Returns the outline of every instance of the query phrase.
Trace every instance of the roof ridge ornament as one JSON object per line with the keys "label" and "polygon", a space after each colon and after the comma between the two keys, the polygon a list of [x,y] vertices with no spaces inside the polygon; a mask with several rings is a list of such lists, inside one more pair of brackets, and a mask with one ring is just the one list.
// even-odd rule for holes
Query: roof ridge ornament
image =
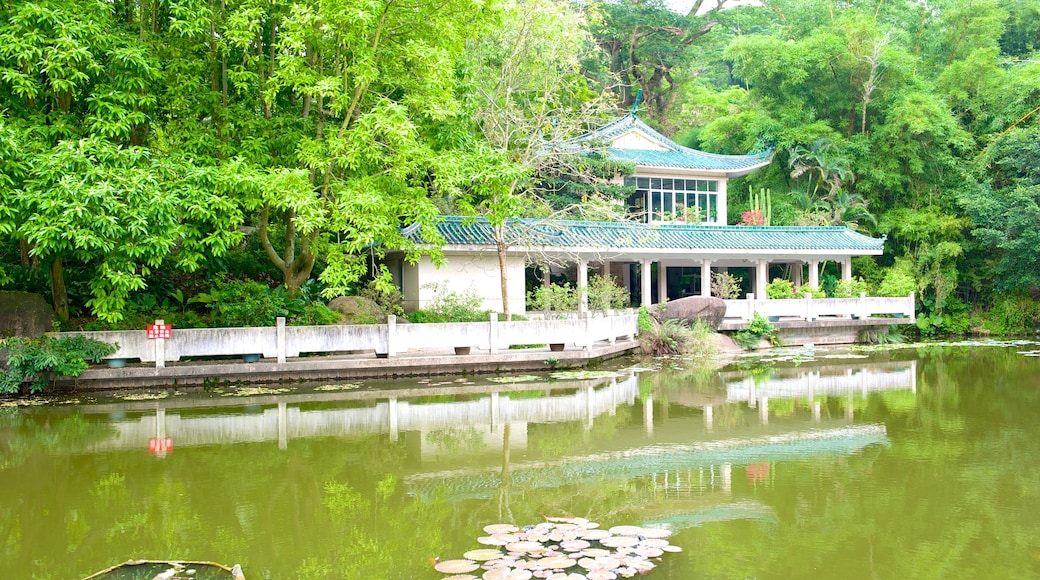
{"label": "roof ridge ornament", "polygon": [[633,117],[637,116],[642,98],[643,92],[641,88],[637,90],[635,99],[629,113]]}

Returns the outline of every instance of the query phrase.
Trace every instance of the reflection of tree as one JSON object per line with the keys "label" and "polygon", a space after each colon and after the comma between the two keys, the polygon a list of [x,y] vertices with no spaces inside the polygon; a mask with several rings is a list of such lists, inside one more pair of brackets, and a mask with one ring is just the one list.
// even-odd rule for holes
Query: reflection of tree
{"label": "reflection of tree", "polygon": [[1040,480],[1032,466],[1040,455],[1033,410],[1040,401],[1040,390],[1022,387],[1035,381],[1035,363],[1009,349],[962,349],[938,348],[920,350],[916,398],[894,393],[875,393],[863,401],[859,417],[868,422],[884,421],[892,446],[871,448],[842,460],[822,459],[773,466],[773,488],[741,489],[748,484],[734,480],[734,493],[748,493],[776,508],[779,526],[748,520],[707,525],[687,532],[687,551],[680,566],[690,577],[865,578],[1036,577],[1036,539],[1040,534],[1040,524],[1034,516],[1040,509]]}

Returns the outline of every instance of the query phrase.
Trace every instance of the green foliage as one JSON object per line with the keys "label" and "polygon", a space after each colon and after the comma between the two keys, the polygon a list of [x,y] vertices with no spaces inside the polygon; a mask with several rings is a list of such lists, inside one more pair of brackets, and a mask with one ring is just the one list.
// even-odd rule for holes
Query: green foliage
{"label": "green foliage", "polygon": [[402,293],[395,287],[387,288],[383,285],[370,283],[362,291],[360,295],[371,300],[377,304],[383,312],[400,317],[405,316],[404,307],[404,299]]}
{"label": "green foliage", "polygon": [[857,276],[847,281],[843,280],[838,282],[830,296],[834,298],[859,298],[862,293],[868,293],[868,288],[866,283],[863,278]]}
{"label": "green foliage", "polygon": [[655,326],[655,322],[653,317],[649,310],[644,304],[639,307],[637,318],[637,326],[640,333],[651,332]]}
{"label": "green foliage", "polygon": [[302,292],[296,296],[291,296],[285,288],[280,286],[273,289],[265,283],[249,280],[220,279],[208,293],[202,293],[195,297],[193,301],[205,304],[210,313],[208,325],[214,327],[243,327],[276,326],[278,317],[286,317],[288,325],[322,325],[333,324],[339,321],[339,314],[330,310],[322,303],[309,300],[309,293]]}
{"label": "green foliage", "polygon": [[589,279],[587,290],[589,309],[596,311],[603,311],[627,307],[630,299],[629,291],[618,284],[611,276],[592,275]]}
{"label": "green foliage", "polygon": [[776,345],[780,344],[776,329],[765,316],[756,311],[745,329],[741,330],[734,334],[734,339],[743,349],[752,349],[759,343],[762,338],[767,338],[771,344]]}
{"label": "green foliage", "polygon": [[879,296],[892,297],[904,297],[909,296],[911,292],[915,292],[918,288],[918,284],[913,275],[912,265],[908,259],[897,259],[895,264],[886,271],[878,290]]}
{"label": "green foliage", "polygon": [[740,284],[741,279],[727,272],[711,272],[711,292],[713,296],[724,299],[735,299],[739,297],[741,291]]}
{"label": "green foliage", "polygon": [[641,330],[639,337],[640,346],[643,353],[655,356],[678,355],[707,355],[714,354],[715,347],[711,337],[715,333],[705,322],[699,321],[692,326],[686,320],[668,319],[659,324],[654,324],[646,331]]}
{"label": "green foliage", "polygon": [[450,290],[446,284],[434,284],[423,286],[433,289],[435,293],[430,305],[424,309],[420,309],[408,315],[408,321],[415,323],[475,322],[487,322],[490,318],[490,311],[483,308],[483,300],[473,288],[461,293]]}
{"label": "green foliage", "polygon": [[[538,287],[528,294],[528,308],[532,311],[557,312],[569,312],[577,310],[581,295],[568,283],[563,284],[553,284]],[[602,297],[609,298],[609,293],[605,293]]]}
{"label": "green foliage", "polygon": [[48,383],[47,372],[59,377],[74,377],[80,375],[88,366],[88,362],[99,363],[103,358],[116,352],[119,347],[104,342],[78,335],[56,338],[45,336],[35,339],[15,337],[0,340],[0,352],[7,356],[7,369],[0,376],[0,393],[18,393],[23,382],[29,382],[29,390],[34,393],[44,390]]}
{"label": "green foliage", "polygon": [[814,289],[806,285],[795,288],[795,297],[799,298],[803,298],[807,293],[814,299],[826,298],[826,292],[821,288]]}
{"label": "green foliage", "polygon": [[766,294],[769,299],[791,299],[796,297],[793,284],[790,280],[779,278],[774,278],[766,287]]}
{"label": "green foliage", "polygon": [[943,311],[937,311],[934,306],[934,297],[927,295],[921,299],[921,310],[916,319],[916,327],[923,336],[935,336],[943,334],[963,334],[969,332],[971,325],[968,306],[961,299],[954,297],[949,299]]}
{"label": "green foliage", "polygon": [[991,308],[982,315],[982,327],[988,332],[1001,335],[1023,335],[1033,333],[1040,325],[1040,302],[1027,295],[999,295],[995,298]]}

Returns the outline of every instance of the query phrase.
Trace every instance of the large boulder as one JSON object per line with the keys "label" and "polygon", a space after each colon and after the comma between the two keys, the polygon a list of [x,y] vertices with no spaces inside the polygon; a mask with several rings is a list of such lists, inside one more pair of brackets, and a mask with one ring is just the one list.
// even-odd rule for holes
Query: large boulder
{"label": "large boulder", "polygon": [[52,330],[52,325],[55,319],[55,314],[53,310],[43,297],[37,294],[24,292],[0,291],[0,337],[22,336],[33,338],[38,337]]}
{"label": "large boulder", "polygon": [[691,324],[699,320],[703,320],[714,330],[718,330],[726,312],[725,302],[721,298],[713,297],[692,296],[668,301],[665,305],[664,313],[660,315],[660,319],[677,319],[688,320]]}
{"label": "large boulder", "polygon": [[339,296],[328,303],[328,308],[343,315],[340,323],[349,325],[360,324],[382,324],[386,322],[387,316],[373,300],[360,296]]}

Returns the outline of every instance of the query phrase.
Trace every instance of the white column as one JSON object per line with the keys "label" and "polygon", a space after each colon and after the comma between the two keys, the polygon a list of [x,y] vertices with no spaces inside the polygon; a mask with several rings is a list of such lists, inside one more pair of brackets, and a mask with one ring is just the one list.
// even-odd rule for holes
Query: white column
{"label": "white column", "polygon": [[802,262],[795,262],[791,264],[792,270],[792,279],[793,284],[796,288],[802,286]]}
{"label": "white column", "polygon": [[728,221],[727,192],[727,179],[718,179],[718,186],[717,209],[718,216],[717,219],[717,223],[721,225],[727,225]]}
{"label": "white column", "polygon": [[579,258],[577,262],[577,278],[578,290],[580,294],[579,312],[583,313],[588,311],[588,263],[586,259]]}
{"label": "white column", "polygon": [[704,417],[706,429],[710,432],[713,428],[713,405],[706,405],[704,408]]}
{"label": "white column", "polygon": [[398,441],[399,436],[398,425],[399,427],[398,408],[398,399],[395,397],[391,397],[388,401],[388,426],[390,438],[392,442]]}
{"label": "white column", "polygon": [[[161,338],[156,338],[154,341],[155,364],[156,368],[165,368],[165,339]],[[164,325],[164,320],[158,318],[155,322],[155,327],[160,327]]]}
{"label": "white column", "polygon": [[644,402],[644,428],[647,435],[652,435],[654,430],[653,421],[653,395],[649,394]]}
{"label": "white column", "polygon": [[658,262],[658,273],[659,303],[665,303],[667,300],[667,268],[663,262]]}
{"label": "white column", "polygon": [[611,268],[611,263],[608,261],[604,261],[600,263],[601,275],[609,279],[612,279]]}
{"label": "white column", "polygon": [[286,347],[287,343],[286,326],[286,321],[285,317],[277,317],[276,322],[277,359],[279,364],[286,363]]}
{"label": "white column", "polygon": [[643,259],[641,263],[641,305],[648,307],[652,306],[651,295],[651,261],[648,259]]}
{"label": "white column", "polygon": [[710,281],[711,283],[711,260],[703,260],[701,266],[701,296],[705,297],[709,297],[711,294]]}
{"label": "white column", "polygon": [[842,270],[842,279],[844,282],[848,282],[852,280],[852,261],[850,256],[841,262]]}
{"label": "white column", "polygon": [[754,291],[756,298],[762,300],[767,298],[766,291],[765,289],[768,282],[768,261],[763,259],[756,263]]}
{"label": "white column", "polygon": [[811,259],[809,262],[809,287],[814,290],[819,290],[819,261],[815,259]]}

